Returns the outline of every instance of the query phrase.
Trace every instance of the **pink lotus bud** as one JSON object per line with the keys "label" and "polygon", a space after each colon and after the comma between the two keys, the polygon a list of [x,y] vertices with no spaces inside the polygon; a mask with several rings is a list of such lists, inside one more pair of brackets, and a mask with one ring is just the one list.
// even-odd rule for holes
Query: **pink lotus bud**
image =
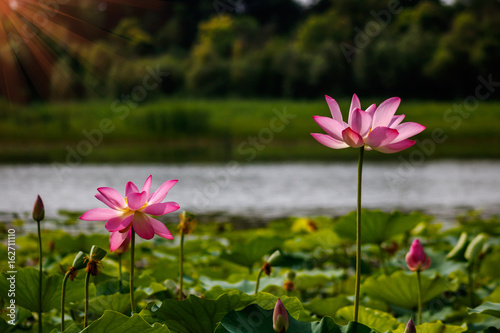
{"label": "pink lotus bud", "polygon": [[422,271],[429,268],[431,261],[429,257],[427,257],[421,244],[419,240],[415,239],[412,244],[410,250],[405,257],[408,268],[412,271]]}
{"label": "pink lotus bud", "polygon": [[273,327],[274,331],[280,333],[284,333],[288,330],[289,324],[288,316],[287,311],[285,307],[280,299],[279,298],[275,306],[273,316]]}
{"label": "pink lotus bud", "polygon": [[44,206],[43,202],[40,196],[38,195],[33,208],[32,215],[33,219],[38,222],[42,221],[44,218],[45,213]]}
{"label": "pink lotus bud", "polygon": [[404,333],[416,333],[416,328],[414,323],[411,317],[407,324],[405,329]]}

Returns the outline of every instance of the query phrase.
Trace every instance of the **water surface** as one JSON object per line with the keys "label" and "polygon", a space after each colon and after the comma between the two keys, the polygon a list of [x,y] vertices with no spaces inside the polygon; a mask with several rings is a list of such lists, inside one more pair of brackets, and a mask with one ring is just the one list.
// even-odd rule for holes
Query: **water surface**
{"label": "water surface", "polygon": [[[356,201],[356,163],[279,163],[246,165],[233,163],[205,165],[201,164],[171,165],[148,164],[144,165],[84,165],[60,170],[52,165],[0,165],[0,184],[3,194],[0,203],[1,220],[5,220],[14,214],[25,214],[30,211],[37,194],[42,195],[48,217],[56,217],[59,210],[82,211],[92,208],[106,207],[94,197],[97,187],[106,186],[115,188],[123,192],[126,181],[133,180],[140,188],[148,175],[153,174],[153,190],[168,179],[178,179],[179,183],[169,192],[166,201],[177,201],[183,209],[204,215],[229,216],[240,216],[250,220],[267,220],[279,217],[309,215],[340,215],[355,209]],[[417,167],[406,163],[365,163],[363,185],[363,206],[367,208],[377,208],[388,211],[398,209],[405,211],[418,210],[435,215],[442,219],[449,219],[469,209],[481,209],[488,215],[500,213],[500,161],[461,161],[427,162]]]}

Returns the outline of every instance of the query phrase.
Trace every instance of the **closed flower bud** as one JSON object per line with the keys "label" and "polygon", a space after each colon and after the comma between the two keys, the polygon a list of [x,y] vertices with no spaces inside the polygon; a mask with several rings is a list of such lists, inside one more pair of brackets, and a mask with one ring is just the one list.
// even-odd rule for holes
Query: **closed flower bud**
{"label": "closed flower bud", "polygon": [[411,317],[407,324],[405,329],[404,333],[416,333],[416,328],[414,323]]}
{"label": "closed flower bud", "polygon": [[423,248],[419,240],[415,239],[412,244],[410,250],[405,257],[408,268],[412,271],[421,271],[425,270],[429,267],[431,262],[429,257],[425,253]]}
{"label": "closed flower bud", "polygon": [[38,195],[33,208],[32,216],[35,221],[39,222],[43,220],[45,215],[44,205],[42,200],[40,196]]}
{"label": "closed flower bud", "polygon": [[288,316],[287,311],[285,307],[280,299],[279,298],[275,306],[273,314],[273,327],[274,331],[280,333],[284,333],[288,330],[289,324]]}

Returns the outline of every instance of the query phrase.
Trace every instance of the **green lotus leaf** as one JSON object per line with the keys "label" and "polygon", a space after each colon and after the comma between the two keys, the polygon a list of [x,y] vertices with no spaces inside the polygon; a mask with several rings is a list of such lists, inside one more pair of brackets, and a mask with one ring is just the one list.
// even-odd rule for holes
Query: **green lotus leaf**
{"label": "green lotus leaf", "polygon": [[[359,315],[358,319],[359,323],[363,324],[377,331],[381,332],[385,332],[393,330],[397,328],[401,323],[395,318],[391,314],[378,310],[373,309],[366,307],[359,307]],[[352,321],[354,316],[354,306],[350,305],[342,308],[338,310],[336,316],[345,321],[346,322]]]}
{"label": "green lotus leaf", "polygon": [[[267,293],[259,293],[253,297],[239,291],[232,291],[221,295],[215,300],[201,298],[191,295],[185,301],[166,300],[162,303],[161,307],[144,314],[149,316],[148,321],[158,321],[165,324],[173,331],[177,333],[189,333],[193,332],[202,333],[212,333],[225,315],[232,310],[240,310],[253,303],[256,303],[267,309],[273,309],[278,297]],[[281,297],[285,306],[290,309],[291,315],[301,319],[310,319],[305,313],[301,303],[296,297]]]}
{"label": "green lotus leaf", "polygon": [[500,318],[500,303],[497,303],[487,302],[475,308],[471,309],[469,309],[469,313],[476,313],[487,314],[495,317]]}
{"label": "green lotus leaf", "polygon": [[136,314],[131,317],[126,316],[120,313],[110,310],[106,310],[101,318],[93,322],[85,329],[80,333],[85,333],[89,332],[94,333],[119,333],[130,332],[153,333],[169,333],[170,331],[166,326],[158,323],[151,325],[146,322],[140,315]]}
{"label": "green lotus leaf", "polygon": [[[389,276],[383,275],[376,277],[368,277],[362,285],[361,292],[366,294],[371,297],[402,308],[409,309],[413,309],[417,307],[418,286],[417,281],[417,274],[400,271],[397,271]],[[458,287],[458,283],[449,281],[437,275],[432,277],[421,274],[422,290],[422,298],[423,304],[438,296],[445,291],[455,291]]]}
{"label": "green lotus leaf", "polygon": [[[255,287],[256,281],[243,279],[236,283],[232,283],[222,280],[212,280],[206,277],[202,277],[199,279],[204,289],[209,290],[214,287],[218,286],[224,289],[229,289],[238,290],[244,292],[248,294],[253,294],[255,291]],[[282,286],[284,281],[282,277],[271,277],[263,276],[260,280],[259,286],[259,290],[262,290],[271,285],[278,286]]]}
{"label": "green lotus leaf", "polygon": [[323,317],[324,316],[329,316],[334,317],[338,310],[348,305],[352,304],[352,302],[348,300],[346,296],[341,295],[334,297],[321,299],[317,298],[312,299],[309,303],[304,304],[305,309],[309,310],[313,313]]}
{"label": "green lotus leaf", "polygon": [[[39,270],[29,267],[18,269],[16,274],[12,275],[15,276],[15,283],[17,287],[15,291],[16,305],[23,307],[33,312],[37,312],[39,308],[38,301]],[[42,311],[47,312],[53,309],[60,309],[61,295],[61,289],[63,277],[60,275],[49,275],[51,276],[42,275]],[[76,280],[68,283],[65,297],[67,302],[75,302],[84,299],[84,280]],[[10,287],[10,280],[6,278],[12,278],[11,274],[3,273],[0,279],[0,295],[7,295]],[[91,293],[95,294],[95,289],[92,285]]]}
{"label": "green lotus leaf", "polygon": [[[89,300],[89,311],[93,316],[94,318],[99,317],[104,314],[105,310],[110,310],[125,314],[130,314],[130,294],[124,294],[116,293],[112,295],[103,295],[95,297]],[[146,292],[142,290],[137,290],[134,294],[136,303],[147,298]],[[84,302],[80,302],[74,307],[83,312],[84,310]]]}
{"label": "green lotus leaf", "polygon": [[[444,324],[440,321],[430,323],[425,323],[416,326],[416,331],[419,333],[459,333],[467,331],[467,325],[458,326],[454,325]],[[404,333],[406,324],[401,324],[397,329],[392,332],[394,333]]]}
{"label": "green lotus leaf", "polygon": [[[419,213],[406,214],[399,212],[388,213],[376,210],[372,211],[363,209],[361,222],[363,233],[363,243],[381,244],[382,242],[387,241],[395,236],[406,233],[410,231],[421,222],[428,220],[428,217]],[[338,222],[334,226],[334,231],[341,237],[352,241],[356,241],[356,212],[352,212],[340,218]]]}
{"label": "green lotus leaf", "polygon": [[230,253],[225,252],[221,255],[221,259],[222,258],[246,267],[252,267],[256,263],[261,261],[264,255],[277,248],[282,244],[282,240],[277,237],[254,237],[245,242],[236,242],[233,247]]}
{"label": "green lotus leaf", "polygon": [[[257,305],[253,304],[240,311],[231,311],[224,317],[214,333],[236,333],[240,332],[253,333],[275,333],[273,326],[273,310],[266,310]],[[331,317],[325,317],[319,322],[310,322],[298,321],[289,315],[289,327],[286,333],[325,333],[330,332],[341,333],[363,333],[376,332],[362,324],[355,324],[351,322],[346,326],[338,326]]]}

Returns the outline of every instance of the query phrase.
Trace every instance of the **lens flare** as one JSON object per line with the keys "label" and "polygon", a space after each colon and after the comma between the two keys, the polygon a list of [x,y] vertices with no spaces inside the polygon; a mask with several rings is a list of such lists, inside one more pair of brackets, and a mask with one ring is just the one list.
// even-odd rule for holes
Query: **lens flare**
{"label": "lens flare", "polygon": [[[81,82],[81,71],[76,71],[75,68],[83,68],[94,76],[94,80],[104,80],[102,76],[108,63],[96,60],[95,51],[117,60],[127,61],[107,45],[116,39],[126,40],[127,36],[119,36],[110,32],[110,28],[125,14],[124,7],[139,7],[148,10],[161,10],[166,2],[147,0],[143,1],[121,0],[110,0],[106,1],[96,0],[83,1],[69,0],[0,0],[0,98],[4,98],[12,102],[25,102],[33,100],[45,100],[51,96],[63,94],[68,88],[68,82]],[[105,38],[108,43],[98,43]],[[93,54],[87,50],[92,50]]]}

